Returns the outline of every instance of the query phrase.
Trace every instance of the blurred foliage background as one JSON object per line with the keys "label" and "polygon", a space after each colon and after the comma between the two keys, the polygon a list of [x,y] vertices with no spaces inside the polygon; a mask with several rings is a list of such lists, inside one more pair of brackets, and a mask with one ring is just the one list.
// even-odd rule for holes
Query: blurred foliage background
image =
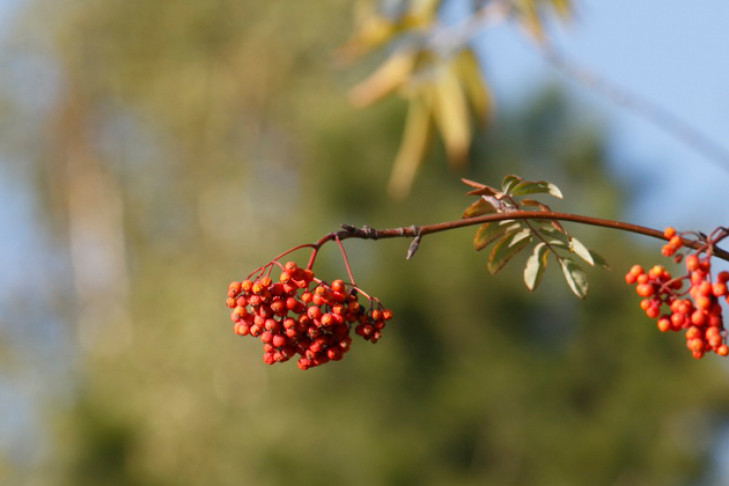
{"label": "blurred foliage background", "polygon": [[[23,432],[0,442],[0,483],[24,485],[280,485],[284,484],[409,485],[592,485],[711,484],[711,448],[729,410],[725,375],[714,360],[691,361],[681,341],[658,334],[621,278],[631,264],[657,261],[656,247],[645,250],[628,237],[590,228],[572,228],[612,263],[612,272],[590,271],[591,294],[578,303],[554,271],[533,295],[524,290],[516,261],[495,278],[486,274],[484,256],[472,252],[470,229],[426,237],[413,261],[404,261],[408,241],[346,242],[357,283],[394,309],[395,317],[377,346],[357,342],[345,360],[302,373],[292,363],[266,367],[258,343],[234,337],[224,302],[227,285],[289,247],[314,240],[343,223],[389,227],[456,219],[468,203],[459,176],[496,184],[508,173],[556,182],[567,197],[553,208],[617,218],[631,194],[607,171],[601,126],[591,126],[566,94],[550,86],[525,101],[519,112],[497,114],[488,131],[474,131],[468,166],[446,167],[447,148],[434,139],[408,197],[396,201],[387,196],[387,181],[406,115],[403,102],[389,98],[362,111],[351,108],[345,93],[372,68],[366,63],[333,70],[332,55],[350,35],[352,5],[347,2],[256,2],[252,1],[36,0],[23,3],[2,42],[0,100],[2,176],[22,192],[37,243],[23,244],[23,258],[31,262],[3,296],[0,347],[2,397],[26,394],[32,401],[4,399],[3,429]],[[345,275],[333,244],[317,260],[317,273],[328,279]],[[31,419],[13,428],[24,406]],[[22,238],[26,232],[6,230],[3,238]]]}

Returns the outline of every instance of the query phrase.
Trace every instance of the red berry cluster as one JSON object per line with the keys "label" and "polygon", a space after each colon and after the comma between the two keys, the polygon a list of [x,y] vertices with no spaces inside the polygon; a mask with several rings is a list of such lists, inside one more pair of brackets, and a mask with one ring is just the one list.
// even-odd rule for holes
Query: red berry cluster
{"label": "red berry cluster", "polygon": [[[712,351],[721,356],[729,356],[729,347],[726,343],[727,333],[723,325],[722,310],[719,300],[722,296],[728,303],[727,281],[729,281],[729,272],[721,271],[712,284],[710,254],[692,253],[685,257],[686,274],[674,279],[667,270],[658,264],[645,272],[640,265],[634,265],[625,276],[626,284],[635,285],[636,293],[644,299],[639,304],[648,317],[657,319],[657,326],[660,332],[685,330],[686,344],[694,358],[701,358],[707,351]],[[664,235],[669,241],[662,249],[663,256],[673,256],[683,245],[681,237],[675,234],[674,228],[667,228]],[[661,308],[664,303],[670,312],[661,314]],[[689,283],[688,290],[682,290],[685,280]],[[680,255],[675,259],[680,262]]]}
{"label": "red berry cluster", "polygon": [[369,310],[359,303],[360,291],[355,287],[348,288],[342,280],[335,280],[329,284],[317,279],[311,270],[299,268],[294,262],[287,262],[282,268],[278,281],[274,283],[269,276],[260,276],[252,281],[232,282],[228,290],[227,306],[232,309],[231,317],[235,334],[243,336],[248,335],[259,338],[263,343],[263,361],[268,364],[286,361],[298,354],[298,367],[303,370],[329,362],[340,360],[349,349],[351,342],[350,331],[353,326],[355,334],[373,343],[379,340],[386,322],[392,318],[392,311],[383,308],[377,300],[367,297],[370,303]]}

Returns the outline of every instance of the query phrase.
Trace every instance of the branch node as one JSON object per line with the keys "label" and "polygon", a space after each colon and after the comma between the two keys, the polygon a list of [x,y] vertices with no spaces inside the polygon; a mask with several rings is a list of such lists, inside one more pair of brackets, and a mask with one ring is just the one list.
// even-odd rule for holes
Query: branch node
{"label": "branch node", "polygon": [[363,225],[361,229],[362,232],[365,239],[370,239],[375,240],[379,237],[378,236],[377,230],[367,225]]}

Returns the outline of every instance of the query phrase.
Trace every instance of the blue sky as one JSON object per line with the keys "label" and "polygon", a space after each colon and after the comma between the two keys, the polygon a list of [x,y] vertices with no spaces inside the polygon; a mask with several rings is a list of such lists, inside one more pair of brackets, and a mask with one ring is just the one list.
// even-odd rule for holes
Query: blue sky
{"label": "blue sky", "polygon": [[[550,29],[557,46],[570,59],[615,84],[674,114],[729,151],[729,30],[725,25],[729,14],[729,2],[718,0],[702,2],[669,2],[655,0],[627,1],[576,0],[576,19],[568,25],[553,24]],[[668,225],[706,230],[729,222],[729,166],[709,159],[637,114],[617,106],[600,95],[562,75],[547,63],[530,43],[511,26],[486,31],[480,38],[485,52],[486,68],[499,104],[505,107],[516,104],[546,80],[562,85],[586,107],[594,110],[596,119],[606,121],[610,136],[611,164],[622,176],[638,182],[645,195],[637,200],[628,215],[634,222],[661,228]]]}

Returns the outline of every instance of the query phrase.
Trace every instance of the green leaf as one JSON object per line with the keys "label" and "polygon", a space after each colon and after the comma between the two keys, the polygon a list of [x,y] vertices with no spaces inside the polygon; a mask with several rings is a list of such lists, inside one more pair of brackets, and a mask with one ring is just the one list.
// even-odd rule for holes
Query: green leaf
{"label": "green leaf", "polygon": [[512,188],[516,186],[519,182],[523,181],[521,177],[514,175],[508,175],[503,178],[502,184],[502,192],[505,194],[509,194]]}
{"label": "green leaf", "polygon": [[533,182],[531,181],[522,181],[511,189],[511,194],[515,196],[519,196],[538,193],[544,193],[549,194],[557,198],[562,199],[563,195],[557,186],[551,183],[544,181]]}
{"label": "green leaf", "polygon": [[559,248],[564,249],[568,249],[568,243],[559,239],[552,239],[547,242],[550,246]]}
{"label": "green leaf", "polygon": [[539,230],[553,238],[564,239],[565,242],[569,236],[561,227],[557,228],[552,224],[555,221],[551,220],[539,220],[540,227]]}
{"label": "green leaf", "polygon": [[462,218],[468,218],[494,213],[497,211],[488,201],[483,198],[479,198],[479,199],[467,207],[462,214]]}
{"label": "green leaf", "polygon": [[528,228],[525,228],[520,231],[514,234],[510,243],[509,244],[510,247],[515,245],[522,241],[523,240],[532,236],[532,230]]}
{"label": "green leaf", "polygon": [[611,267],[610,266],[607,262],[601,255],[596,252],[592,250],[588,250],[595,264],[602,267],[606,269],[610,269]]}
{"label": "green leaf", "polygon": [[479,226],[474,236],[473,242],[475,251],[479,251],[485,248],[494,241],[501,236],[508,233],[509,229],[508,228],[494,222],[488,222],[490,223],[485,223]]}
{"label": "green leaf", "polygon": [[570,258],[560,258],[559,261],[565,278],[571,290],[578,298],[582,299],[585,297],[588,290],[588,281],[585,272]]}
{"label": "green leaf", "polygon": [[540,241],[534,248],[532,253],[528,259],[524,271],[524,281],[528,289],[532,291],[537,288],[541,280],[547,265],[548,249],[547,245]]}
{"label": "green leaf", "polygon": [[595,262],[588,248],[583,244],[575,237],[570,237],[569,242],[569,250],[574,253],[586,262],[591,266],[595,266]]}
{"label": "green leaf", "polygon": [[530,239],[523,239],[513,245],[510,244],[515,235],[510,234],[505,235],[492,247],[487,264],[487,268],[491,274],[496,274],[509,260],[526,246],[528,245]]}

